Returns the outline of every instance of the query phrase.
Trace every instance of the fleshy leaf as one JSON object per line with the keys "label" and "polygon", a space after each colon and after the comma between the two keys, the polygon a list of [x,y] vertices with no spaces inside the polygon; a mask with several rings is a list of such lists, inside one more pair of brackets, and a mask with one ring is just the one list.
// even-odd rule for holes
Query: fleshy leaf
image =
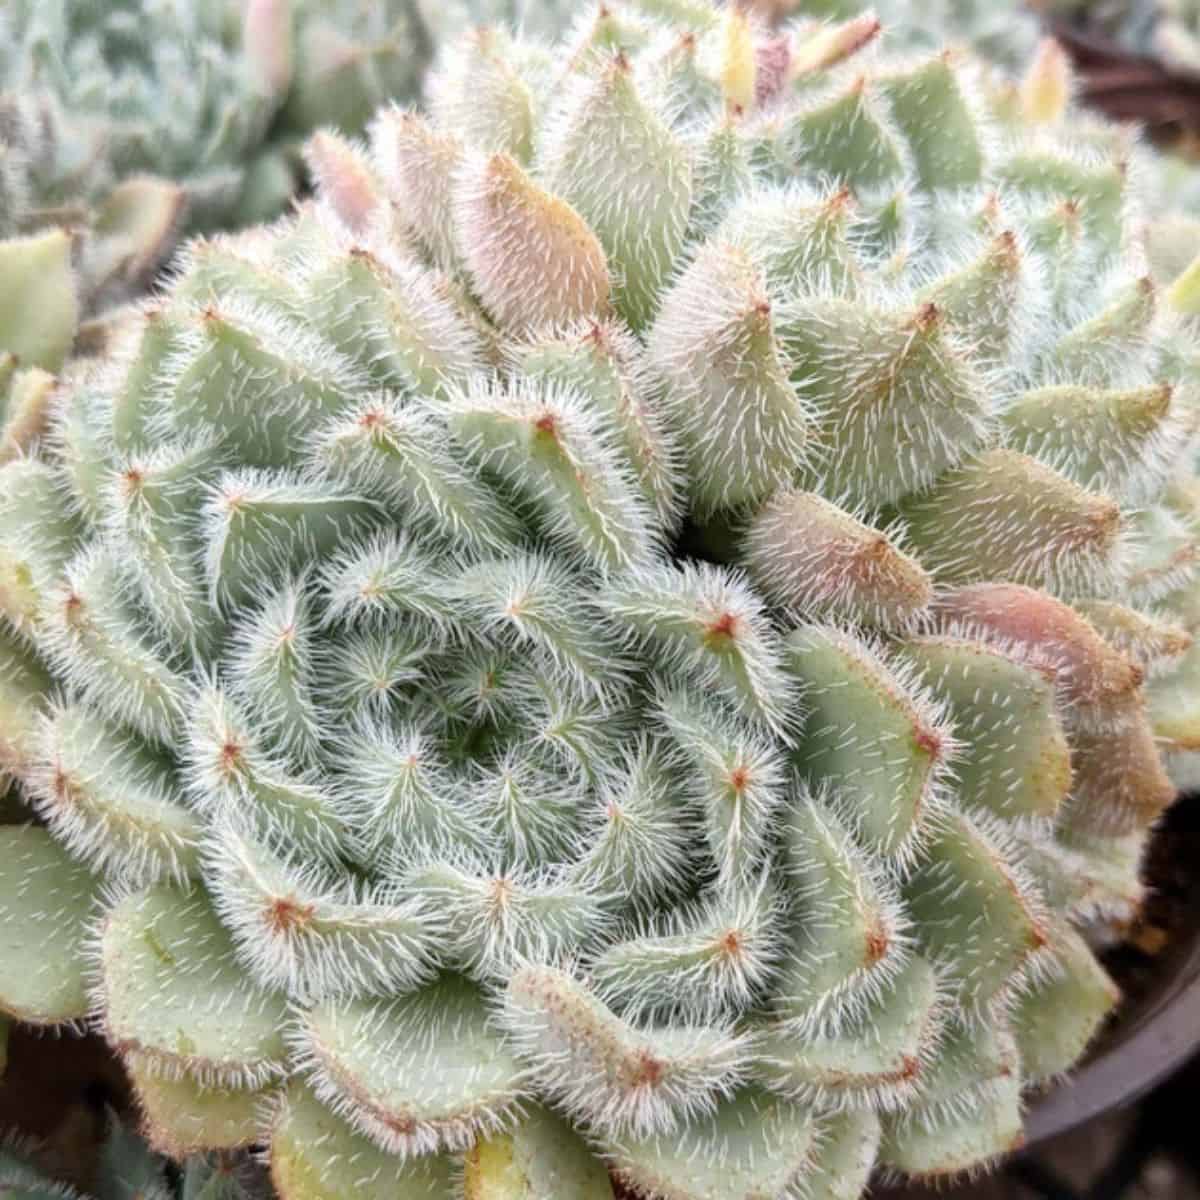
{"label": "fleshy leaf", "polygon": [[817,1134],[817,1121],[810,1109],[750,1087],[720,1101],[713,1112],[694,1118],[673,1134],[620,1138],[604,1145],[619,1178],[641,1193],[672,1200],[754,1200],[768,1196],[788,1200],[803,1195]]}
{"label": "fleshy leaf", "polygon": [[613,1192],[607,1169],[591,1152],[575,1131],[559,1117],[539,1106],[532,1109],[510,1133],[497,1134],[479,1141],[466,1155],[464,1200],[559,1200],[565,1196],[575,1200],[613,1200]]}
{"label": "fleshy leaf", "polygon": [[260,1138],[259,1115],[274,1090],[270,1084],[259,1089],[201,1085],[187,1075],[165,1076],[158,1061],[132,1050],[123,1055],[123,1063],[133,1084],[138,1105],[141,1111],[143,1132],[152,1147],[178,1160],[203,1151],[236,1149],[254,1144]]}
{"label": "fleshy leaf", "polygon": [[0,827],[0,839],[5,867],[0,876],[0,1012],[27,1023],[51,1025],[84,1021],[89,1009],[85,954],[90,922],[101,888],[100,880],[70,858],[45,830],[32,825]]}
{"label": "fleshy leaf", "polygon": [[282,1032],[287,1010],[286,997],[266,991],[248,981],[235,956],[233,943],[202,891],[156,886],[124,897],[106,914],[98,940],[104,1027],[109,1040],[121,1050],[138,1052],[142,1069],[172,1077],[181,1075],[212,1086],[257,1087],[286,1074],[286,1052]]}
{"label": "fleshy leaf", "polygon": [[407,1159],[446,1150],[467,1150],[479,1137],[503,1130],[513,1123],[527,1094],[523,1070],[491,1024],[483,994],[473,985],[459,977],[445,976],[431,986],[402,998],[326,1000],[308,1011],[295,1038],[295,1049],[319,1098],[388,1153]]}
{"label": "fleshy leaf", "polygon": [[449,1155],[427,1155],[407,1162],[379,1148],[344,1119],[323,1105],[306,1085],[297,1080],[290,1083],[271,1128],[269,1162],[272,1183],[283,1200],[455,1200],[454,1167]]}
{"label": "fleshy leaf", "polygon": [[1024,1080],[1034,1083],[1050,1081],[1070,1069],[1080,1057],[1120,998],[1119,990],[1079,935],[1069,928],[1057,928],[1053,935],[1054,963],[1030,984],[1017,1003],[1012,1018]]}
{"label": "fleshy leaf", "polygon": [[910,672],[897,671],[879,648],[833,627],[805,625],[790,634],[787,641],[790,668],[802,685],[802,699],[809,711],[797,752],[797,762],[814,784],[826,783],[839,793],[854,816],[857,835],[870,846],[887,855],[908,854],[943,801],[958,745],[940,707],[926,690],[916,684]]}

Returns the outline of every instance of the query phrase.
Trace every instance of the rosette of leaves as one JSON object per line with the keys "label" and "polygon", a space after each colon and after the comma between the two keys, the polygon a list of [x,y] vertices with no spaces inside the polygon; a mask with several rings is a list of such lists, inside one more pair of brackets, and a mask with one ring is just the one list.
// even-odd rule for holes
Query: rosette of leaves
{"label": "rosette of leaves", "polygon": [[[124,0],[120,3],[11,3],[0,14],[0,361],[0,462],[40,435],[53,380],[79,338],[89,346],[107,331],[89,332],[88,321],[145,292],[174,246],[181,229],[274,217],[298,185],[297,158],[277,131],[285,98],[288,128],[294,132],[346,116],[358,122],[388,95],[410,95],[433,43],[416,37],[408,7],[315,3],[293,10],[288,0],[253,0],[249,5],[194,4],[165,0]],[[337,97],[343,110],[319,107],[316,95]]]}
{"label": "rosette of leaves", "polygon": [[103,198],[117,182],[146,174],[173,181],[184,187],[194,227],[225,220],[241,203],[272,216],[290,193],[290,184],[263,206],[246,192],[271,180],[255,163],[275,112],[290,82],[291,33],[281,19],[287,11],[274,0],[254,0],[236,21],[224,4],[189,4],[174,0],[134,0],[36,3],[19,0],[4,8],[0,72],[9,112],[19,116],[12,153],[25,155],[34,208],[92,204]]}
{"label": "rosette of leaves", "polygon": [[[123,0],[119,3],[22,3],[0,11],[0,240],[0,349],[23,367],[57,372],[79,335],[81,321],[146,292],[183,229],[234,227],[276,216],[302,180],[300,142],[318,125],[357,135],[383,101],[415,98],[437,44],[477,19],[509,19],[545,32],[566,23],[556,5],[539,7],[536,20],[517,3],[429,5],[412,0],[365,4],[358,0],[253,0],[248,4],[197,5],[177,0]],[[89,346],[107,332],[102,328],[83,337]]]}
{"label": "rosette of leaves", "polygon": [[[0,420],[0,460],[10,457],[40,434],[52,383],[89,319],[144,292],[169,254],[184,223],[228,210],[242,193],[248,159],[263,136],[277,102],[269,72],[272,54],[260,43],[254,60],[234,49],[218,18],[220,6],[164,3],[10,3],[0,13]],[[263,3],[249,6],[248,24],[262,26]],[[274,213],[293,187],[290,174],[285,188],[269,203]]]}
{"label": "rosette of leaves", "polygon": [[856,1199],[874,1169],[938,1178],[988,1163],[1020,1142],[1023,1092],[1069,1070],[1118,1000],[1087,939],[1137,911],[1141,850],[1173,792],[1158,745],[1198,689],[1191,680],[1195,346],[1191,273],[1158,289],[1138,257],[1138,147],[1072,111],[1061,56],[1046,48],[1016,92],[985,89],[965,52],[899,59],[875,52],[873,20],[764,33],[741,11],[677,3],[667,21],[606,4],[552,51],[489,28],[448,50],[429,86],[430,114],[380,112],[367,149],[325,132],[307,147],[319,198],[281,224],[191,245],[176,279],[107,358],[63,391],[44,452],[0,467],[0,753],[37,819],[2,830],[0,1010],[25,1023],[94,1023],[126,1061],[153,1144],[178,1157],[262,1143],[280,1196],[610,1200],[614,1180],[652,1200]]}
{"label": "rosette of leaves", "polygon": [[0,139],[4,146],[0,167],[15,175],[0,187],[0,233],[29,225],[47,211],[96,203],[122,180],[149,174],[183,186],[192,230],[239,226],[276,216],[299,183],[294,143],[322,125],[356,136],[383,102],[414,99],[438,43],[475,23],[499,21],[529,25],[539,32],[556,32],[567,19],[559,5],[539,6],[535,15],[513,0],[435,5],[422,0],[258,0],[197,5],[177,0],[120,0],[116,3],[15,0],[0,15]]}

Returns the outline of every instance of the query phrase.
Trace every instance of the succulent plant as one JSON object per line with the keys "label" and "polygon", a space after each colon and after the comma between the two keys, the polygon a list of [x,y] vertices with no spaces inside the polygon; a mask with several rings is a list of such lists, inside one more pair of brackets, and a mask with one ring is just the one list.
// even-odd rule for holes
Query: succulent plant
{"label": "succulent plant", "polygon": [[[361,133],[382,103],[415,99],[438,46],[471,28],[492,25],[521,29],[531,35],[554,37],[568,26],[575,6],[560,0],[394,0],[382,5],[361,0],[291,0],[293,79],[282,112],[281,127],[286,134],[305,136],[318,127],[332,126],[351,136]],[[272,0],[276,10],[286,7],[281,0]]]}
{"label": "succulent plant", "polygon": [[325,125],[356,136],[382,102],[414,99],[438,42],[484,19],[523,22],[544,32],[556,32],[566,21],[565,5],[538,5],[540,21],[530,20],[519,0],[433,4],[423,0],[254,0],[193,4],[178,0],[12,1],[0,14],[0,234],[36,222],[63,206],[77,213],[104,199],[118,182],[146,175],[177,182],[184,190],[191,229],[231,228],[276,216],[297,186],[294,141]]}
{"label": "succulent plant", "polygon": [[1137,243],[1138,146],[1072,110],[1064,60],[1047,45],[1017,90],[985,87],[965,51],[898,60],[876,52],[872,19],[766,34],[740,11],[695,0],[639,12],[605,4],[552,50],[488,28],[448,50],[429,84],[430,118],[390,108],[374,120],[369,151],[326,131],[307,146],[318,199],[277,225],[191,244],[173,282],[104,360],[78,369],[56,398],[51,435],[0,470],[0,757],[38,819],[0,828],[0,1011],[23,1023],[101,1028],[130,1070],[153,1145],[178,1157],[264,1143],[280,1196],[610,1200],[613,1180],[653,1200],[855,1199],[874,1168],[934,1177],[983,1165],[1020,1142],[1022,1094],[1070,1069],[1118,999],[1088,943],[1137,910],[1146,833],[1174,795],[1158,745],[1186,754],[1199,689],[1190,671],[1197,533],[1193,482],[1196,271],[1159,290],[1145,276]]}
{"label": "succulent plant", "polygon": [[[280,182],[278,168],[258,160],[269,128],[290,81],[290,46],[286,6],[275,0],[258,0],[246,6],[245,26],[227,19],[226,4],[193,5],[171,0],[133,0],[36,3],[17,0],[0,13],[0,78],[7,114],[4,124],[5,161],[14,156],[27,164],[26,195],[37,209],[96,204],[119,182],[146,174],[178,182],[186,192],[190,223],[199,227],[223,221],[241,205],[269,216],[277,212],[292,191],[293,179]],[[252,193],[265,189],[272,193],[264,199]]]}
{"label": "succulent plant", "polygon": [[[299,144],[318,125],[357,135],[380,103],[415,98],[436,45],[481,18],[520,22],[546,33],[567,24],[563,6],[546,4],[529,14],[517,0],[434,5],[412,0],[366,3],[361,0],[261,0],[197,5],[177,0],[122,0],[117,4],[19,1],[0,9],[0,280],[0,386],[17,361],[23,367],[56,372],[81,334],[80,323],[146,292],[183,231],[246,225],[276,216],[298,187],[302,165]],[[108,329],[82,332],[83,344],[102,343]]]}

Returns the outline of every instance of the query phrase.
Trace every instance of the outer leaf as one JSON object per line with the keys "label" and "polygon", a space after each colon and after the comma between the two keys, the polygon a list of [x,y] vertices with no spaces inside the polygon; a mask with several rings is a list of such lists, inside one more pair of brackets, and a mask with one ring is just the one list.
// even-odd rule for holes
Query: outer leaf
{"label": "outer leaf", "polygon": [[798,1200],[808,1196],[807,1181],[817,1137],[817,1122],[811,1110],[751,1087],[720,1101],[713,1112],[694,1118],[675,1133],[619,1138],[606,1146],[619,1178],[644,1196],[662,1200]]}
{"label": "outer leaf", "polygon": [[1120,998],[1119,990],[1095,958],[1081,937],[1069,928],[1057,928],[1053,935],[1054,962],[1021,996],[1013,1015],[1013,1024],[1024,1079],[1034,1083],[1049,1081],[1070,1069],[1080,1057]]}
{"label": "outer leaf", "polygon": [[869,644],[836,629],[810,625],[789,634],[788,647],[791,669],[804,685],[803,697],[810,710],[796,757],[813,783],[826,783],[843,795],[862,839],[881,853],[907,855],[919,840],[926,825],[941,804],[959,746],[941,709],[926,691]]}
{"label": "outer leaf", "polygon": [[168,879],[181,884],[197,872],[201,827],[194,814],[184,806],[181,787],[167,765],[148,751],[145,745],[77,704],[55,708],[43,723],[39,743],[39,761],[28,782],[39,814],[70,851],[97,871],[137,886]]}
{"label": "outer leaf", "polygon": [[4,867],[0,876],[0,1012],[24,1022],[51,1025],[82,1021],[88,1013],[85,950],[89,922],[102,884],[84,867],[73,861],[45,830],[32,825],[0,827]]}
{"label": "outer leaf", "polygon": [[749,1040],[718,1027],[679,1024],[642,1031],[613,1014],[586,984],[555,967],[526,966],[513,972],[505,994],[502,1021],[543,1094],[555,1098],[568,1112],[611,1137],[666,1134],[696,1114],[712,1113],[718,1098],[729,1094],[744,1077]]}
{"label": "outer leaf", "polygon": [[178,1160],[205,1151],[235,1149],[252,1145],[259,1139],[259,1113],[274,1090],[272,1086],[246,1089],[202,1085],[185,1075],[170,1078],[163,1076],[159,1062],[131,1050],[124,1055],[123,1063],[130,1076],[143,1119],[142,1129],[151,1147]]}
{"label": "outer leaf", "polygon": [[1057,712],[1053,684],[1040,673],[999,650],[982,643],[947,637],[922,637],[903,644],[900,657],[915,664],[932,693],[947,703],[956,727],[964,732],[955,768],[957,776],[956,794],[964,805],[982,807],[1004,818],[1054,817],[1071,784],[1071,755]]}
{"label": "outer leaf", "polygon": [[526,1094],[524,1072],[493,1028],[480,991],[461,978],[446,976],[430,987],[401,999],[356,999],[325,1001],[307,1012],[294,1042],[318,1097],[389,1153],[405,1159],[445,1150],[466,1150],[478,1137],[506,1129],[518,1114]]}
{"label": "outer leaf", "polygon": [[271,1129],[269,1159],[272,1183],[282,1200],[455,1200],[457,1192],[453,1182],[454,1167],[449,1156],[429,1155],[406,1162],[380,1149],[346,1121],[321,1104],[306,1085],[294,1080],[280,1105]]}
{"label": "outer leaf", "polygon": [[948,815],[904,889],[918,942],[939,968],[939,972],[964,1006],[983,1005],[1014,984],[1033,954],[1046,946],[1047,936],[1043,907],[1030,879],[1013,868],[1019,858],[999,830],[986,831],[977,823],[958,815]]}
{"label": "outer leaf", "polygon": [[549,1111],[539,1106],[534,1108],[511,1133],[494,1135],[477,1143],[466,1155],[464,1200],[560,1200],[566,1196],[576,1200],[613,1200],[613,1191],[607,1169],[591,1152],[569,1125]]}
{"label": "outer leaf", "polygon": [[255,1087],[287,1073],[282,1028],[286,1014],[286,998],[263,990],[248,981],[235,956],[233,943],[203,893],[160,886],[127,895],[107,913],[99,933],[100,1000],[105,1033],[119,1049],[138,1052],[142,1069],[225,1087]]}
{"label": "outer leaf", "polygon": [[0,242],[0,275],[6,283],[0,303],[0,346],[19,357],[23,363],[53,371],[58,370],[71,348],[80,314],[76,280],[71,265],[71,237],[63,230],[52,230],[27,237]]}

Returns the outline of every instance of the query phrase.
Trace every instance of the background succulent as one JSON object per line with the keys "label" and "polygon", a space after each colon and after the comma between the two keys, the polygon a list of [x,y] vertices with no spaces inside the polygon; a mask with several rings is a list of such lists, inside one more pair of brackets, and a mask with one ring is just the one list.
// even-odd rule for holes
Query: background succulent
{"label": "background succulent", "polygon": [[[117,182],[145,173],[179,182],[186,189],[192,224],[202,226],[222,218],[244,201],[252,211],[257,203],[246,191],[264,181],[257,157],[288,82],[289,30],[274,13],[287,17],[287,7],[272,0],[246,6],[246,36],[232,6],[221,4],[190,5],[170,0],[123,0],[113,3],[11,3],[4,8],[0,75],[11,119],[6,122],[7,157],[24,157],[29,166],[28,183],[36,208],[99,202]],[[265,215],[276,213],[291,190],[290,185],[263,205]]]}
{"label": "background succulent", "polygon": [[[276,216],[301,185],[303,139],[320,125],[358,135],[383,101],[415,99],[436,46],[476,21],[506,21],[545,34],[567,24],[566,6],[541,4],[528,14],[519,0],[429,5],[419,0],[262,0],[197,5],[176,0],[12,2],[0,10],[0,276],[4,284],[0,312],[0,362],[56,372],[80,335],[81,321],[145,293],[184,230],[239,227]],[[82,348],[97,349],[109,331],[83,327]]]}
{"label": "background succulent", "polygon": [[14,1138],[0,1139],[0,1187],[11,1200],[81,1200],[85,1194],[98,1200],[222,1200],[247,1200],[252,1196],[270,1195],[259,1168],[245,1156],[199,1154],[191,1157],[178,1172],[171,1172],[165,1159],[151,1151],[133,1129],[123,1126],[111,1110],[107,1116],[107,1134],[99,1150],[86,1194],[57,1180],[45,1160],[54,1158],[48,1147],[33,1140]]}
{"label": "background succulent", "polygon": [[191,244],[174,281],[103,361],[79,367],[57,401],[52,437],[0,469],[0,759],[39,818],[0,829],[0,1009],[21,1022],[99,1026],[128,1065],[154,1145],[178,1157],[264,1141],[280,1195],[606,1199],[611,1171],[642,1195],[670,1200],[856,1197],[874,1167],[938,1176],[984,1164],[1020,1141],[1022,1092],[1069,1069],[1118,998],[1088,945],[1137,908],[1146,831],[1174,796],[1159,744],[1185,769],[1195,742],[1195,271],[1160,289],[1146,274],[1137,219],[1140,150],[1128,135],[1072,112],[1064,59],[1047,44],[1018,88],[989,83],[966,52],[896,59],[876,52],[874,19],[766,34],[739,12],[677,3],[668,23],[611,4],[585,14],[554,50],[485,29],[448,51],[429,85],[429,119],[391,108],[376,117],[369,151],[324,132],[306,150],[319,198],[279,225]]}
{"label": "background succulent", "polygon": [[1020,73],[1027,66],[1042,32],[1041,22],[1033,7],[1017,1],[1012,3],[989,3],[985,0],[937,0],[916,4],[901,0],[885,0],[871,5],[860,0],[757,0],[751,6],[769,20],[845,21],[857,16],[874,15],[881,21],[887,40],[894,49],[931,53],[950,45],[967,45],[985,61],[1008,73]]}
{"label": "background succulent", "polygon": [[0,234],[41,222],[46,210],[99,202],[118,181],[146,174],[178,182],[185,190],[191,229],[239,226],[276,216],[297,187],[294,142],[322,125],[357,135],[384,101],[414,99],[438,42],[474,23],[501,20],[555,33],[567,20],[563,6],[538,5],[538,20],[527,20],[518,0],[437,5],[418,0],[261,0],[191,4],[176,0],[120,0],[116,3],[64,0],[43,4],[15,0],[0,13],[0,180]]}
{"label": "background succulent", "polygon": [[352,0],[255,0],[251,3],[192,4],[173,0],[14,2],[0,10],[0,422],[0,457],[9,456],[42,429],[53,380],[78,338],[83,349],[98,349],[109,332],[103,325],[89,331],[87,320],[146,292],[183,230],[244,224],[275,216],[297,189],[300,177],[299,141],[319,124],[359,133],[380,102],[415,96],[437,39],[468,23],[468,9],[433,5],[426,14],[409,0],[367,4]]}

